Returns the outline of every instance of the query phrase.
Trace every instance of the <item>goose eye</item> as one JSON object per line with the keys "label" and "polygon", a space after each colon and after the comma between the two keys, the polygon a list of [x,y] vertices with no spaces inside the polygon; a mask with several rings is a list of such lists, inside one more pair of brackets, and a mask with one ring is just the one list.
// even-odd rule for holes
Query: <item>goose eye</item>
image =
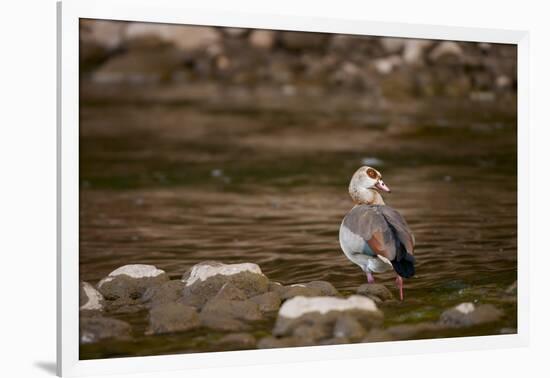
{"label": "goose eye", "polygon": [[367,170],[367,174],[370,178],[374,179],[377,178],[377,174],[374,169],[370,168],[368,169]]}

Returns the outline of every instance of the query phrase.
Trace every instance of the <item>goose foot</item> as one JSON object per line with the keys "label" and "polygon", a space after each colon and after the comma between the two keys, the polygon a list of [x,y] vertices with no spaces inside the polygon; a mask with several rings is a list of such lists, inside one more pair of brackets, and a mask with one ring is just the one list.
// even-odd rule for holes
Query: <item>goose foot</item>
{"label": "goose foot", "polygon": [[369,284],[371,284],[375,282],[374,276],[373,276],[371,272],[367,270],[366,275],[367,273],[367,280]]}
{"label": "goose foot", "polygon": [[404,297],[403,292],[403,281],[402,277],[398,276],[396,278],[396,284],[399,290],[400,298],[400,299],[402,302]]}

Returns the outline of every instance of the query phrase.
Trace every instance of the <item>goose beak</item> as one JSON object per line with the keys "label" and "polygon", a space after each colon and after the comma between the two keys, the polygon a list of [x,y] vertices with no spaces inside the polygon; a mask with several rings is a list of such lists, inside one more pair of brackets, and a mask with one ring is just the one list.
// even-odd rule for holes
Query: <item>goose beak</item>
{"label": "goose beak", "polygon": [[376,188],[382,191],[386,192],[391,193],[391,191],[389,187],[380,179],[375,185],[375,189]]}

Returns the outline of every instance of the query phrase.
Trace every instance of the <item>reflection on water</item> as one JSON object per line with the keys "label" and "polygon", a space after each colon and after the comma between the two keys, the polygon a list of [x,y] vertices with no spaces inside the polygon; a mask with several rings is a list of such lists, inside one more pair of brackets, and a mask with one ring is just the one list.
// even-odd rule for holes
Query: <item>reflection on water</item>
{"label": "reflection on water", "polygon": [[[368,109],[345,102],[346,107],[313,102],[273,107],[256,104],[235,105],[168,103],[85,103],[81,108],[81,162],[80,279],[95,283],[121,264],[152,263],[176,278],[194,263],[206,260],[258,263],[269,278],[287,284],[325,279],[347,294],[367,281],[361,270],[346,259],[338,245],[338,228],[343,217],[352,205],[347,193],[348,180],[363,159],[374,159],[393,193],[385,196],[386,203],[402,212],[416,236],[417,276],[405,281],[406,302],[384,310],[387,324],[435,320],[444,309],[466,300],[499,301],[499,293],[516,279],[517,243],[516,194],[516,134],[515,113],[478,105],[434,106],[430,110]],[[180,347],[168,347],[173,336],[149,337],[109,352],[109,346],[89,350],[90,356],[156,354],[209,349],[206,342]],[[492,328],[483,330],[483,334],[498,333],[502,327],[516,327],[516,305],[506,306],[507,318]],[[376,279],[393,287],[392,273],[378,274]],[[134,315],[125,315],[139,329],[145,325]]]}

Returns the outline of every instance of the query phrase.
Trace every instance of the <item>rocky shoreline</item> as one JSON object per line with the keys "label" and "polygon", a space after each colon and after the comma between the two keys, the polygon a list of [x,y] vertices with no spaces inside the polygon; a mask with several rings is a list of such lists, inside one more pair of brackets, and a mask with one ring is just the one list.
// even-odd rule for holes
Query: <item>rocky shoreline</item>
{"label": "rocky shoreline", "polygon": [[[322,281],[285,285],[272,281],[254,263],[226,264],[208,261],[194,265],[179,279],[170,279],[167,273],[151,265],[126,265],[116,269],[94,286],[87,282],[82,282],[80,288],[80,345],[88,345],[104,341],[128,341],[135,337],[152,337],[169,334],[185,334],[196,331],[217,332],[219,336],[213,344],[221,347],[225,345],[232,349],[274,348],[297,346],[321,345],[413,339],[419,337],[440,337],[455,331],[498,322],[505,313],[493,304],[464,302],[441,312],[438,321],[385,326],[384,307],[399,304],[389,289],[380,284],[363,284],[351,295],[343,295],[330,282]],[[118,318],[132,313],[148,322],[142,335],[129,322]],[[502,294],[504,299],[515,301],[515,282]],[[259,334],[254,331],[259,323],[265,330]],[[501,333],[515,333],[508,328]]]}

